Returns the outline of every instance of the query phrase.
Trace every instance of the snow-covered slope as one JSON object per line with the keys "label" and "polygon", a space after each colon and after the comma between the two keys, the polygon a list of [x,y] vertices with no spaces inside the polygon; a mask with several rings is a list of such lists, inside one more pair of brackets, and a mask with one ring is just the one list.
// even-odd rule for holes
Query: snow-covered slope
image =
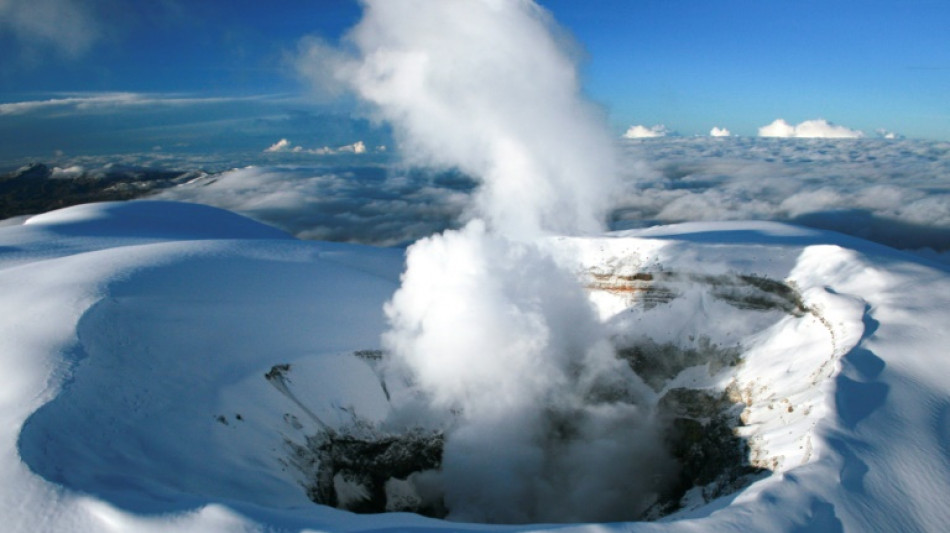
{"label": "snow-covered slope", "polygon": [[[389,396],[409,385],[385,381],[380,371],[380,336],[386,327],[382,309],[397,288],[403,264],[402,250],[297,241],[275,230],[215,208],[166,202],[85,205],[33,217],[23,225],[0,228],[0,510],[9,531],[177,531],[446,529],[501,527],[451,523],[404,513],[359,515],[311,503],[306,489],[317,467],[306,454],[313,435],[382,423],[390,414]],[[736,434],[748,449],[750,472],[732,493],[699,482],[675,503],[681,510],[655,522],[575,527],[603,531],[773,530],[778,531],[939,531],[950,519],[950,356],[950,275],[939,266],[857,239],[779,224],[734,222],[678,225],[553,242],[587,286],[621,353],[631,353],[631,364],[673,355],[680,363],[642,371],[659,399],[685,389],[721,394],[741,422]],[[359,497],[360,486],[333,485],[340,499]]]}

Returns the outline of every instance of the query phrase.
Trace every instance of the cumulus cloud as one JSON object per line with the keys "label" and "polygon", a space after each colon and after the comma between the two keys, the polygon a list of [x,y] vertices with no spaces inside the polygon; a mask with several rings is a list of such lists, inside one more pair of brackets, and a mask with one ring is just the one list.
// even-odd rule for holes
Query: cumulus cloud
{"label": "cumulus cloud", "polygon": [[[263,151],[266,153],[284,153],[288,152],[321,155],[346,154],[363,154],[368,152],[365,143],[361,140],[354,143],[333,148],[326,146],[308,149],[298,146],[293,145],[289,140],[283,138]],[[380,146],[376,148],[376,152],[385,152],[385,146]]]}
{"label": "cumulus cloud", "polygon": [[715,137],[728,137],[732,135],[729,130],[725,128],[713,127],[710,132],[710,136]]}
{"label": "cumulus cloud", "polygon": [[807,120],[797,125],[791,125],[781,118],[768,125],[759,128],[758,133],[760,137],[801,138],[859,138],[864,137],[864,133],[831,123],[824,119]]}
{"label": "cumulus cloud", "polygon": [[795,137],[796,132],[795,127],[789,124],[783,119],[776,119],[775,121],[766,126],[760,127],[757,134],[761,137],[773,137],[786,138]]}
{"label": "cumulus cloud", "polygon": [[662,125],[655,125],[651,127],[647,127],[642,125],[634,125],[629,127],[623,135],[624,138],[632,139],[643,138],[650,138],[663,137],[667,135],[668,131],[666,127]]}
{"label": "cumulus cloud", "polygon": [[39,49],[52,48],[62,55],[72,58],[86,53],[101,36],[101,30],[97,15],[93,9],[94,3],[72,0],[0,0],[0,33],[9,33],[28,51],[34,52]]}
{"label": "cumulus cloud", "polygon": [[50,177],[53,179],[73,179],[81,176],[86,173],[86,169],[84,167],[77,165],[73,165],[65,168],[59,167],[53,167]]}
{"label": "cumulus cloud", "polygon": [[291,149],[291,143],[286,139],[281,139],[269,147],[264,152],[280,152],[287,151]]}
{"label": "cumulus cloud", "polygon": [[338,152],[343,152],[347,153],[360,154],[366,153],[367,149],[363,141],[356,141],[355,143],[348,145],[342,146],[337,149]]}

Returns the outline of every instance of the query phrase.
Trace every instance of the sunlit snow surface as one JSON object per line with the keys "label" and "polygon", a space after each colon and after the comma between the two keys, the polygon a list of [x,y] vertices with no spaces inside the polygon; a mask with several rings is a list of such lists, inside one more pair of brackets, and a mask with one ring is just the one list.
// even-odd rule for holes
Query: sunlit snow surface
{"label": "sunlit snow surface", "polygon": [[[215,208],[165,202],[132,202],[75,207],[30,218],[24,225],[0,227],[0,513],[10,531],[174,531],[456,529],[498,527],[441,522],[408,514],[356,515],[312,504],[300,484],[299,472],[288,466],[286,441],[300,439],[319,424],[342,424],[354,413],[369,421],[385,418],[388,404],[375,372],[352,352],[378,349],[385,323],[382,307],[397,288],[403,259],[401,250],[297,240],[268,227]],[[728,375],[694,372],[676,378],[698,386],[732,378],[746,403],[742,431],[757,461],[773,473],[734,494],[650,523],[575,526],[590,531],[672,531],[761,530],[784,531],[938,531],[950,520],[950,358],[950,279],[944,266],[855,238],[768,222],[709,222],[656,227],[593,238],[553,239],[552,244],[575,262],[579,279],[598,274],[620,278],[642,272],[680,273],[682,298],[651,307],[682,306],[694,315],[668,311],[666,320],[650,320],[635,294],[590,290],[604,320],[660,341],[698,335],[741,342],[745,359]],[[772,316],[753,331],[739,310],[707,297],[703,284],[689,281],[720,276],[754,276],[783,281],[796,288],[808,313]],[[277,365],[291,365],[283,391],[263,377]]]}

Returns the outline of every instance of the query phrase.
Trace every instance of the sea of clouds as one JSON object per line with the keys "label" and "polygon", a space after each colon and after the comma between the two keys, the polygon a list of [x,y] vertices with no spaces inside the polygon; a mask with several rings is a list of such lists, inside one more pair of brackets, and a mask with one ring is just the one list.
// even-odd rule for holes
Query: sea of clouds
{"label": "sea of clouds", "polygon": [[627,193],[619,202],[613,217],[613,227],[620,228],[679,222],[752,219],[786,221],[816,228],[833,230],[903,249],[943,252],[950,250],[950,143],[908,140],[872,139],[833,139],[731,138],[669,138],[626,141],[624,147]]}
{"label": "sea of clouds", "polygon": [[434,173],[384,165],[333,165],[324,167],[304,166],[253,166],[207,175],[159,194],[159,198],[212,205],[241,213],[289,232],[302,239],[323,240],[390,246],[406,245],[420,238],[456,226],[469,201],[475,183],[469,178],[453,172]]}
{"label": "sea of clouds", "polygon": [[[950,142],[878,139],[799,139],[724,137],[665,137],[642,139],[619,139],[621,184],[611,216],[612,230],[680,222],[753,219],[782,221],[838,231],[902,249],[945,254],[950,250]],[[282,228],[302,238],[394,245],[410,242],[443,229],[457,227],[471,204],[476,181],[457,171],[422,172],[396,162],[395,156],[350,156],[344,161],[338,156],[305,158],[293,153],[283,162],[274,154],[261,154],[263,164],[211,174],[208,178],[162,192],[164,198],[198,202],[228,208]]]}

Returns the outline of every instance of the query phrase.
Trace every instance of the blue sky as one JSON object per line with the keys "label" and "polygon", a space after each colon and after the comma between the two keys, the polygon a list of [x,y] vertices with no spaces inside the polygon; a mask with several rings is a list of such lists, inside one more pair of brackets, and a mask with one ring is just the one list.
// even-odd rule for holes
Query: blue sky
{"label": "blue sky", "polygon": [[756,128],[781,117],[793,123],[820,117],[867,132],[882,128],[916,137],[950,139],[950,10],[950,1],[777,1],[727,1],[599,0],[577,3],[566,0],[549,0],[546,4],[586,48],[590,57],[586,71],[592,97],[607,104],[613,119],[648,124],[660,123],[687,134],[704,133],[715,124],[752,136]]}
{"label": "blue sky", "polygon": [[[292,135],[311,135],[313,143],[348,143],[355,130],[340,119],[347,111],[344,103],[314,103],[288,60],[304,35],[317,35],[332,42],[360,18],[359,4],[348,0],[224,0],[131,2],[120,0],[0,0],[0,104],[0,134],[6,139],[0,157],[36,156],[62,149],[71,152],[118,151],[188,147],[194,150],[245,149]],[[950,1],[856,1],[545,0],[541,1],[584,49],[582,68],[585,91],[604,108],[618,136],[628,126],[661,124],[684,135],[707,134],[714,125],[741,135],[756,135],[757,129],[781,117],[793,124],[818,117],[873,135],[878,128],[915,138],[950,140]]]}

